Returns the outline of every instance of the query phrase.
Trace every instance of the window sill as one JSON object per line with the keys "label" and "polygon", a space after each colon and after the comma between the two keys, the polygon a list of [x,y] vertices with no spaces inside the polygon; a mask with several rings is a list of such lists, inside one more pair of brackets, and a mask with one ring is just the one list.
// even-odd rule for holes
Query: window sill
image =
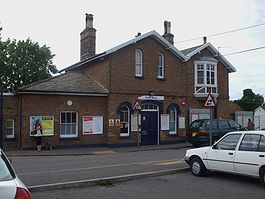
{"label": "window sill", "polygon": [[135,79],[144,79],[144,77],[142,76],[135,76]]}
{"label": "window sill", "polygon": [[75,137],[63,138],[61,136],[60,141],[78,141],[79,139],[79,137]]}
{"label": "window sill", "polygon": [[157,80],[166,81],[166,78],[164,77],[165,78],[161,77],[157,77]]}

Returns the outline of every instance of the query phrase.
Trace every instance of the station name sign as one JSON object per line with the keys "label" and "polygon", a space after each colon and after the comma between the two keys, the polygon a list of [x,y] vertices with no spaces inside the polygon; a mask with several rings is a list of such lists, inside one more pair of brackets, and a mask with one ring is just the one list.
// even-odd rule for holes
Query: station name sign
{"label": "station name sign", "polygon": [[158,100],[163,101],[164,100],[164,96],[154,96],[144,95],[146,96],[141,96],[137,98],[140,100]]}

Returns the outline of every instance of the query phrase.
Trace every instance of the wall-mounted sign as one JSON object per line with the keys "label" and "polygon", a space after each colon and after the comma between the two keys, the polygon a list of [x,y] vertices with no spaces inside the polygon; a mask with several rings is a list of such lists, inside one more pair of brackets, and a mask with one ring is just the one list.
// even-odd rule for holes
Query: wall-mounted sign
{"label": "wall-mounted sign", "polygon": [[103,116],[83,116],[83,133],[84,135],[97,134],[103,134]]}
{"label": "wall-mounted sign", "polygon": [[138,123],[137,120],[137,114],[132,114],[131,117],[131,131],[138,131],[137,124],[140,125],[141,125],[141,116],[142,115],[138,114]]}
{"label": "wall-mounted sign", "polygon": [[114,119],[109,119],[109,125],[110,127],[114,126]]}
{"label": "wall-mounted sign", "polygon": [[42,126],[43,131],[42,132],[43,137],[44,136],[50,136],[54,135],[54,117],[52,116],[30,116],[30,136],[34,136],[33,131],[34,128],[37,122],[38,123]]}
{"label": "wall-mounted sign", "polygon": [[169,114],[162,114],[161,117],[161,130],[169,130]]}
{"label": "wall-mounted sign", "polygon": [[115,125],[118,126],[120,126],[120,119],[116,119],[115,121]]}
{"label": "wall-mounted sign", "polygon": [[138,97],[138,99],[143,100],[158,100],[163,101],[164,100],[164,96],[152,96],[144,95],[146,96],[142,96]]}

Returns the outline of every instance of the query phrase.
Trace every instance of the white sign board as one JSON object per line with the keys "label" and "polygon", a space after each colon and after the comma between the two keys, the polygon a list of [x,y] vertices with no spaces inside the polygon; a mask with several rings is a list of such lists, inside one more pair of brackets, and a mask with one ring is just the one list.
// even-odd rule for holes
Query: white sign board
{"label": "white sign board", "polygon": [[169,130],[169,114],[162,114],[161,117],[161,130]]}
{"label": "white sign board", "polygon": [[146,96],[142,96],[138,97],[138,99],[143,100],[158,100],[163,101],[164,100],[164,96],[152,96],[144,95]]}
{"label": "white sign board", "polygon": [[185,117],[179,117],[179,129],[185,129]]}
{"label": "white sign board", "polygon": [[103,134],[103,116],[84,116],[83,119],[83,133],[84,135],[97,134]]}
{"label": "white sign board", "polygon": [[[137,114],[132,114],[131,117],[131,131],[138,131],[137,126]],[[138,124],[141,125],[141,116],[139,113],[138,118],[139,116],[139,120]]]}

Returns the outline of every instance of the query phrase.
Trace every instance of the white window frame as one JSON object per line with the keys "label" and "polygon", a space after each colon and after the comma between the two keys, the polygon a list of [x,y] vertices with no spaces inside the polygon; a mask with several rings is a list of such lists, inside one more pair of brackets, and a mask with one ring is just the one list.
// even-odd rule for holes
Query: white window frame
{"label": "white window frame", "polygon": [[[209,92],[213,94],[214,96],[218,96],[217,79],[217,62],[213,61],[195,61],[194,68],[194,77],[195,75],[194,82],[195,91],[194,89],[194,95],[200,97],[207,95]],[[203,71],[203,83],[198,83],[198,71]],[[207,78],[209,79],[210,78],[210,83],[207,83]],[[208,78],[207,76],[207,71],[209,75],[209,77]],[[214,73],[214,77],[212,77],[212,73]],[[211,82],[212,80],[213,78],[214,83]],[[198,67],[201,66],[201,67],[199,70]],[[210,68],[210,69],[208,68],[209,66]]]}
{"label": "white window frame", "polygon": [[[123,107],[122,105],[122,109],[124,106],[127,110],[126,113],[127,111],[128,116],[127,114],[127,120],[129,120],[125,122],[121,120],[121,117],[120,120],[120,124],[126,124],[127,122],[128,128],[127,133],[120,133],[121,138],[122,137],[127,136],[129,136],[130,132],[130,124],[131,126],[130,121],[130,116],[131,118],[130,114],[130,110],[129,107],[128,107],[124,105]],[[125,111],[123,110],[121,110],[120,112],[120,116],[122,113],[123,115]]]}
{"label": "white window frame", "polygon": [[143,54],[141,50],[140,49],[136,49],[135,54],[135,77],[142,77],[143,75]]}
{"label": "white window frame", "polygon": [[[74,138],[78,137],[78,112],[74,111],[63,111],[61,112],[60,113],[60,138]],[[62,123],[62,113],[66,114],[69,113],[75,113],[76,115],[76,123]],[[62,126],[63,124],[67,124],[71,125],[75,124],[75,134],[62,134]]]}
{"label": "white window frame", "polygon": [[165,61],[163,53],[159,52],[157,55],[157,78],[160,79],[164,79],[165,77]]}
{"label": "white window frame", "polygon": [[[170,136],[171,135],[177,134],[177,118],[178,120],[177,115],[177,111],[175,107],[171,107],[173,108],[170,108],[169,113],[169,130],[170,130],[170,124],[173,123],[174,123],[175,129],[175,131],[170,131],[169,132]],[[171,111],[174,111],[174,119],[176,120],[170,120],[172,119],[171,116]]]}
{"label": "white window frame", "polygon": [[[6,122],[6,138],[14,138],[14,119],[7,119]],[[7,131],[11,129],[12,130],[12,134],[7,134]],[[12,122],[12,126],[8,126],[8,122]]]}

